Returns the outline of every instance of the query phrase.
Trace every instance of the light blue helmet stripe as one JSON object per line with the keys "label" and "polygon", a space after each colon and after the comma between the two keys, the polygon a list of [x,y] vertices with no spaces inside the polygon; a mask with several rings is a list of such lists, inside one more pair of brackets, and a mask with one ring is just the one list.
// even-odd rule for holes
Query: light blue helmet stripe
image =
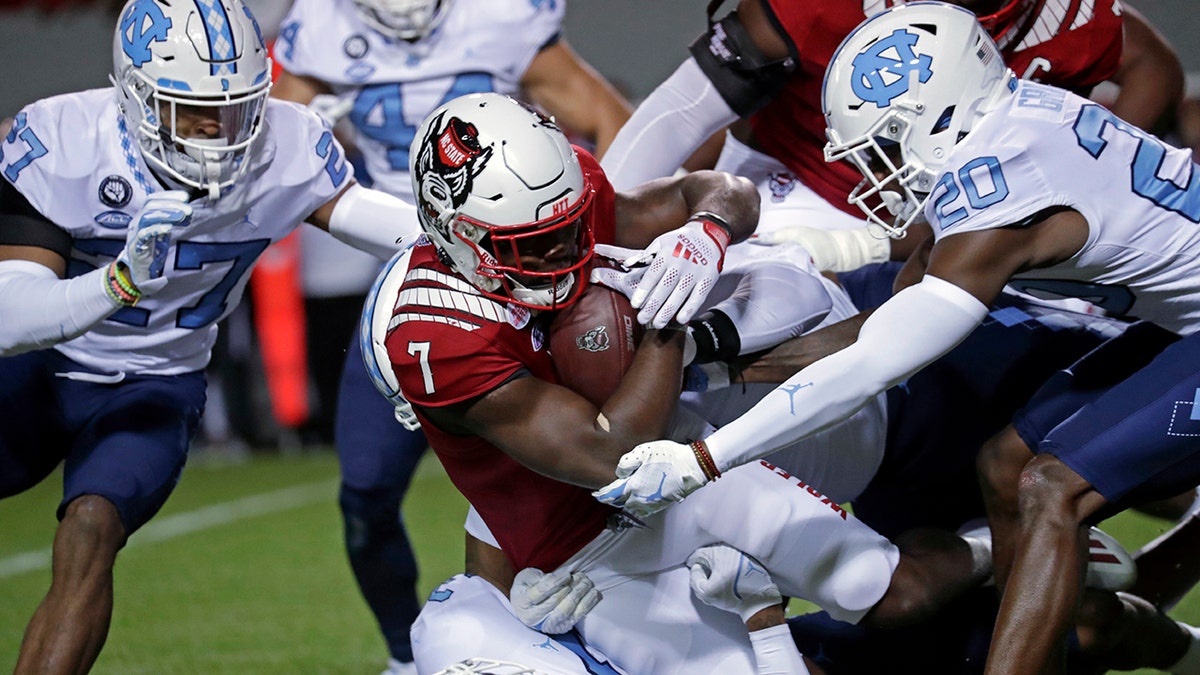
{"label": "light blue helmet stripe", "polygon": [[203,18],[210,51],[210,75],[229,75],[236,74],[236,59],[237,50],[231,30],[231,21],[221,0],[193,0]]}

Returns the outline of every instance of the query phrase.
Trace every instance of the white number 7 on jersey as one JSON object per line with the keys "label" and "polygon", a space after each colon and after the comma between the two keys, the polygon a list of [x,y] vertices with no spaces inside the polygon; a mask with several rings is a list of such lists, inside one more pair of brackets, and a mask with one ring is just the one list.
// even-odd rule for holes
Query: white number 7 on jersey
{"label": "white number 7 on jersey", "polygon": [[411,356],[417,356],[421,368],[426,394],[432,394],[435,390],[432,373],[429,362],[429,352],[431,343],[427,341],[423,342],[409,342],[408,347],[408,354]]}

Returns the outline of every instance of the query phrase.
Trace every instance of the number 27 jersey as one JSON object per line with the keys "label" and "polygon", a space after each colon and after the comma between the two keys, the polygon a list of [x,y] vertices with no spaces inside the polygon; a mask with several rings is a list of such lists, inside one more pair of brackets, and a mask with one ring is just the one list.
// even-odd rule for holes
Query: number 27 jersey
{"label": "number 27 jersey", "polygon": [[[246,175],[214,201],[205,196],[192,200],[192,223],[175,234],[167,256],[165,288],[131,306],[120,309],[82,335],[54,347],[76,362],[102,373],[124,372],[169,375],[199,370],[207,364],[219,322],[237,306],[257,258],[272,243],[286,236],[314,211],[350,184],[353,174],[333,136],[314,113],[293,103],[268,100],[263,128],[250,151]],[[0,172],[40,214],[70,235],[73,244],[66,275],[74,277],[111,263],[124,249],[128,228],[150,195],[162,189],[145,163],[117,108],[114,89],[98,89],[43,99],[22,109],[0,149]]]}

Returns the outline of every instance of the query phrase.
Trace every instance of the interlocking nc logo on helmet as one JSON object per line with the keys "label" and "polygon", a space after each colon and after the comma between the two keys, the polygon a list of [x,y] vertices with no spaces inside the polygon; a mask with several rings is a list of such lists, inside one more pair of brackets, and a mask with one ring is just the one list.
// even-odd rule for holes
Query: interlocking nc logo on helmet
{"label": "interlocking nc logo on helmet", "polygon": [[[880,108],[888,107],[892,100],[909,90],[911,73],[915,72],[921,84],[927,82],[932,74],[931,68],[932,57],[926,54],[916,55],[913,50],[919,36],[904,29],[896,29],[892,34],[871,44],[854,58],[852,64],[851,88],[854,94],[864,101],[873,103]],[[889,50],[894,50],[895,58],[884,54]]]}
{"label": "interlocking nc logo on helmet", "polygon": [[120,24],[123,50],[135,67],[140,67],[153,57],[149,46],[154,42],[165,42],[173,22],[163,14],[163,10],[153,0],[140,0],[132,4],[121,20]]}
{"label": "interlocking nc logo on helmet", "polygon": [[451,117],[443,127],[441,116],[430,125],[428,134],[422,141],[415,166],[415,173],[418,187],[417,200],[422,213],[442,230],[446,226],[441,217],[461,207],[471,190],[473,178],[483,169],[492,152],[492,148],[482,148],[478,138],[478,131],[475,125],[456,117]]}

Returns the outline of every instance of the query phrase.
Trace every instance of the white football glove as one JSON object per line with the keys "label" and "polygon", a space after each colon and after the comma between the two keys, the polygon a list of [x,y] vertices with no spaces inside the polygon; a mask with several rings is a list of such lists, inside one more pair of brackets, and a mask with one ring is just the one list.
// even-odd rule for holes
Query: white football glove
{"label": "white football glove", "polygon": [[516,574],[510,593],[510,599],[514,612],[523,623],[541,632],[553,635],[567,632],[599,602],[602,596],[590,578],[581,572],[571,573],[565,570],[558,570],[547,573],[535,568],[525,568]]}
{"label": "white football glove", "polygon": [[186,227],[190,223],[193,213],[192,207],[187,203],[189,193],[182,191],[166,191],[151,194],[139,212],[129,224],[125,248],[117,257],[117,262],[128,271],[129,279],[142,295],[150,295],[164,287],[167,281],[163,274],[169,248],[176,228]]}
{"label": "white football glove", "polygon": [[776,245],[786,243],[797,243],[809,253],[815,267],[820,271],[849,272],[871,263],[885,262],[890,259],[891,252],[890,239],[886,237],[876,237],[867,228],[844,230],[825,230],[802,226],[790,226],[754,235],[747,241],[761,245]]}
{"label": "white football glove", "polygon": [[648,268],[645,264],[630,268],[624,265],[621,261],[635,257],[641,252],[634,250],[611,245],[595,244],[595,252],[598,257],[606,258],[617,263],[619,267],[612,267],[597,265],[593,267],[590,277],[590,282],[604,286],[620,293],[631,299]]}
{"label": "white football glove", "polygon": [[738,614],[744,622],[763,609],[782,603],[782,596],[766,569],[755,559],[732,547],[722,544],[715,544],[698,549],[685,561],[690,570],[690,583],[693,593],[704,603],[722,610]]}
{"label": "white football glove", "polygon": [[678,502],[708,482],[690,446],[667,440],[661,440],[640,444],[620,458],[616,471],[618,479],[594,491],[592,495],[603,503],[624,509],[640,517],[648,516],[667,507],[674,502]]}
{"label": "white football glove", "polygon": [[400,401],[392,401],[395,405],[394,410],[394,417],[407,431],[417,431],[421,429],[421,424],[415,413],[411,403],[406,400],[401,399]]}
{"label": "white football glove", "polygon": [[661,329],[673,319],[685,325],[698,310],[713,287],[722,268],[725,252],[729,242],[729,235],[724,229],[704,219],[689,220],[680,228],[660,235],[644,250],[623,262],[628,268],[649,262],[649,267],[637,283],[637,287],[630,299],[633,307],[640,310],[637,319],[641,324]]}

